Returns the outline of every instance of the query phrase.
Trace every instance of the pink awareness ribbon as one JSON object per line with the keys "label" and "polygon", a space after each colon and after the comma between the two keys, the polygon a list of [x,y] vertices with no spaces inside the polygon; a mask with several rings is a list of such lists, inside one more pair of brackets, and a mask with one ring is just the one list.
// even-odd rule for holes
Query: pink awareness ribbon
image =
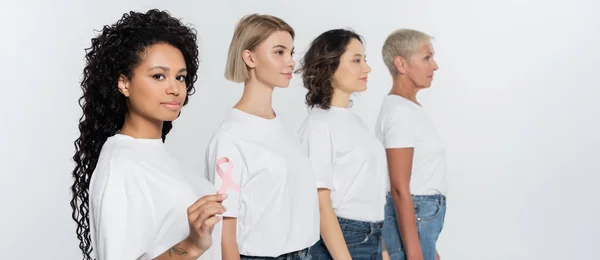
{"label": "pink awareness ribbon", "polygon": [[[216,165],[216,169],[218,174],[222,180],[222,183],[218,192],[219,194],[223,194],[226,193],[227,189],[230,188],[235,191],[239,193],[240,189],[239,185],[234,182],[233,179],[233,164],[227,157],[223,157],[219,159],[218,158]],[[225,163],[229,163],[225,171],[221,169],[220,165]]]}

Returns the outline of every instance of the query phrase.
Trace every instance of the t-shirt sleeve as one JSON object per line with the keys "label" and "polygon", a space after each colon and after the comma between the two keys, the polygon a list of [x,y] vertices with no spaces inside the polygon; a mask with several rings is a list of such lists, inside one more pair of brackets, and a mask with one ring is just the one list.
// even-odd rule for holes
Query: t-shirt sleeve
{"label": "t-shirt sleeve", "polygon": [[385,123],[382,130],[384,139],[383,143],[386,149],[393,148],[414,148],[416,141],[415,121],[413,111],[408,106],[396,106],[394,107],[388,107],[390,110],[385,119]]}
{"label": "t-shirt sleeve", "polygon": [[325,188],[335,192],[335,188],[333,184],[333,155],[332,142],[329,128],[327,124],[321,123],[314,123],[308,127],[305,133],[301,137],[301,141],[310,159],[313,169],[315,172],[317,183],[316,182],[317,188]]}
{"label": "t-shirt sleeve", "polygon": [[95,197],[90,197],[91,220],[95,230],[94,235],[95,244],[93,248],[98,258],[104,260],[137,259],[150,257],[153,238],[152,231],[152,226],[153,218],[147,201],[139,194],[133,194],[128,188],[127,184],[133,181],[127,178],[128,174],[119,170],[111,170],[109,179],[105,182],[104,191],[101,196]]}
{"label": "t-shirt sleeve", "polygon": [[211,141],[207,149],[206,156],[207,177],[221,194],[225,193],[229,196],[221,204],[227,209],[223,216],[228,217],[238,217],[240,204],[240,193],[243,185],[242,182],[246,173],[246,165],[239,149],[232,138],[226,134],[217,134]]}

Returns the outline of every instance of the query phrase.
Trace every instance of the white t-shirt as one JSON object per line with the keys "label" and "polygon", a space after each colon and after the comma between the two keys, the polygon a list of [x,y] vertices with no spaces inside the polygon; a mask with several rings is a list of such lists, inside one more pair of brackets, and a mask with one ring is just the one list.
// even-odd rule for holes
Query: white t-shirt
{"label": "white t-shirt", "polygon": [[[214,187],[207,181],[191,184],[184,177],[177,162],[167,152],[161,139],[137,139],[125,135],[117,134],[108,138],[101,150],[97,165],[91,178],[89,190],[90,226],[94,259],[109,260],[136,259],[153,259],[166,251],[189,235],[189,226],[187,214],[187,208],[204,195],[217,193]],[[208,260],[221,259],[221,221],[213,229],[212,247],[199,258]]]}
{"label": "white t-shirt", "polygon": [[250,256],[273,257],[307,248],[319,240],[319,216],[317,192],[315,181],[315,175],[308,158],[303,152],[297,137],[284,129],[279,119],[266,119],[232,108],[221,123],[208,145],[206,153],[207,178],[222,192],[227,193],[228,197],[223,203],[227,210],[222,216],[237,218],[237,241],[240,254]]}
{"label": "white t-shirt", "polygon": [[331,201],[333,209],[338,217],[362,221],[374,222],[383,220],[388,180],[388,174],[385,148],[372,132],[368,129],[362,120],[348,109],[333,106],[328,110],[317,108],[313,109],[300,128],[299,133],[301,141],[311,160],[317,177],[317,187],[331,189]]}
{"label": "white t-shirt", "polygon": [[413,162],[410,183],[410,190],[412,195],[431,195],[440,194],[445,195],[448,189],[446,167],[446,159],[443,144],[434,127],[423,108],[415,103],[401,96],[395,95],[387,95],[384,100],[376,124],[376,133],[386,148],[414,148]]}

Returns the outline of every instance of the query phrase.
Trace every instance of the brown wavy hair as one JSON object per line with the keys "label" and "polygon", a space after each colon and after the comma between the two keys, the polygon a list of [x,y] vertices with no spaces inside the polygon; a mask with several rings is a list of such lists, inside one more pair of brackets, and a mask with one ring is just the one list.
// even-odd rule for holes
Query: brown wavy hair
{"label": "brown wavy hair", "polygon": [[295,73],[302,73],[303,85],[308,91],[305,97],[306,104],[311,108],[318,107],[324,109],[330,109],[333,92],[333,77],[339,65],[341,56],[345,53],[348,45],[352,39],[356,39],[363,43],[362,37],[353,31],[344,29],[335,29],[324,32],[312,41],[308,50],[300,62],[300,67]]}

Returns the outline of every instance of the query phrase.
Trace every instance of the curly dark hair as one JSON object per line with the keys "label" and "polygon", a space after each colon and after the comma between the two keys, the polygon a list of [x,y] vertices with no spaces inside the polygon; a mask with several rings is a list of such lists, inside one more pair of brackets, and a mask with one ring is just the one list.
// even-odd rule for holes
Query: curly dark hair
{"label": "curly dark hair", "polygon": [[[82,95],[79,99],[79,104],[83,110],[83,114],[79,121],[80,135],[74,143],[76,152],[72,159],[77,163],[72,173],[75,181],[71,187],[72,197],[70,204],[73,210],[72,217],[77,223],[76,235],[80,241],[79,247],[82,251],[85,260],[91,259],[92,245],[91,245],[88,190],[92,174],[96,166],[101,149],[107,138],[116,134],[122,128],[128,108],[125,96],[120,93],[117,86],[120,75],[124,75],[130,79],[133,75],[133,70],[141,61],[143,52],[153,44],[162,43],[168,44],[180,50],[185,60],[187,70],[186,83],[187,95],[183,105],[188,103],[188,97],[194,93],[194,83],[196,82],[199,63],[196,30],[185,25],[165,11],[153,9],[145,13],[133,12],[126,13],[114,24],[104,26],[99,35],[91,40],[91,47],[86,49],[86,65],[83,71],[83,79],[81,83]],[[161,138],[164,142],[166,136],[172,128],[172,122],[166,121],[163,125]]]}
{"label": "curly dark hair", "polygon": [[344,54],[348,45],[352,39],[356,39],[363,43],[362,37],[356,33],[352,31],[344,29],[335,29],[324,32],[312,41],[308,50],[300,62],[300,67],[295,73],[302,73],[303,85],[308,91],[305,97],[307,105],[311,108],[317,106],[323,109],[329,109],[331,105],[331,101],[333,94],[333,77],[339,65],[341,56]]}

